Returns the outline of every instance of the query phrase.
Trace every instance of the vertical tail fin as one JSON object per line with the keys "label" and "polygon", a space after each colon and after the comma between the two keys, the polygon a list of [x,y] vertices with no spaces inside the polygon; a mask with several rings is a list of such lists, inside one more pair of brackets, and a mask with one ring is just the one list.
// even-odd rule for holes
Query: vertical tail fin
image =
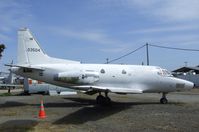
{"label": "vertical tail fin", "polygon": [[40,47],[38,43],[33,36],[29,30],[30,29],[25,28],[24,29],[20,29],[18,32],[18,48],[17,55],[18,53],[17,63],[20,64],[39,64],[43,62],[47,59],[47,56]]}
{"label": "vertical tail fin", "polygon": [[17,64],[22,65],[28,65],[52,63],[80,63],[76,61],[75,61],[59,59],[50,57],[46,54],[44,52],[41,48],[39,44],[35,38],[33,36],[29,30],[30,29],[25,28],[24,29],[20,29],[18,32],[18,47],[17,56]]}

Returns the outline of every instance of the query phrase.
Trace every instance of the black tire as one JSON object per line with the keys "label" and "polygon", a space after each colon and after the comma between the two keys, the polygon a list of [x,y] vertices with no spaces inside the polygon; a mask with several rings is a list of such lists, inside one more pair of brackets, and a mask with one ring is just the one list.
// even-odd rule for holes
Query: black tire
{"label": "black tire", "polygon": [[111,99],[109,97],[105,97],[101,95],[98,95],[96,99],[96,103],[103,106],[106,106],[111,104]]}
{"label": "black tire", "polygon": [[105,97],[105,104],[107,105],[111,104],[111,99],[109,97]]}
{"label": "black tire", "polygon": [[98,104],[102,104],[105,97],[101,95],[98,95],[96,99],[96,103]]}
{"label": "black tire", "polygon": [[165,98],[161,98],[160,101],[161,104],[167,104],[168,102],[169,101]]}

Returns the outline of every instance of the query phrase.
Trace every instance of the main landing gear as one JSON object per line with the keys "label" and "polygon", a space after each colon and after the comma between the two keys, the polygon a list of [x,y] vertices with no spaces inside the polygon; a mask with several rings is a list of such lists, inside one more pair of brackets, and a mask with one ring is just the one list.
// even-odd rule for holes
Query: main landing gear
{"label": "main landing gear", "polygon": [[108,96],[108,92],[105,92],[105,98],[102,94],[101,96],[101,92],[99,92],[99,94],[96,99],[96,103],[100,105],[110,105],[111,104],[111,100]]}
{"label": "main landing gear", "polygon": [[167,104],[168,102],[167,97],[166,99],[166,94],[168,93],[162,93],[162,98],[160,99],[160,103],[163,104]]}

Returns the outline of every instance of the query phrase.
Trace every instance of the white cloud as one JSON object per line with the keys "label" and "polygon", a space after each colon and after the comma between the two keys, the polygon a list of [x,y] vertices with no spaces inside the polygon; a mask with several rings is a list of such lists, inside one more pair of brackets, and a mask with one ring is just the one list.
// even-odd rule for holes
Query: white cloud
{"label": "white cloud", "polygon": [[103,7],[114,7],[127,8],[131,10],[133,15],[134,13],[135,10],[138,14],[143,15],[146,17],[152,18],[156,17],[155,18],[162,21],[188,21],[199,20],[199,0],[99,0],[101,1],[97,3],[105,6]]}
{"label": "white cloud", "polygon": [[115,43],[115,41],[108,39],[108,37],[104,34],[99,32],[89,31],[80,31],[64,30],[63,35],[79,39],[82,39],[95,42],[103,44],[111,44]]}
{"label": "white cloud", "polygon": [[77,30],[73,30],[61,28],[51,28],[50,31],[51,29],[54,33],[58,34],[57,33],[66,37],[68,37],[78,39],[94,42],[98,44],[103,44],[107,45],[105,44],[112,45],[121,45],[122,43],[121,41],[114,39],[113,39],[109,36],[103,31],[97,30],[90,30],[92,29],[85,31],[83,31],[79,29]]}
{"label": "white cloud", "polygon": [[7,36],[1,33],[0,34],[0,41],[1,39],[0,43],[2,43],[2,40],[7,41],[11,39]]}
{"label": "white cloud", "polygon": [[73,38],[77,40],[80,40],[84,42],[87,41],[93,43],[93,45],[99,44],[102,45],[101,48],[98,49],[99,51],[107,53],[120,53],[128,49],[129,44],[118,39],[119,38],[114,38],[113,36],[107,35],[109,34],[105,31],[99,30],[86,29],[86,31],[80,29],[76,30],[77,29],[72,29],[56,27],[50,27],[52,28],[48,28],[49,31],[53,33],[64,36],[65,37]]}
{"label": "white cloud", "polygon": [[124,46],[117,47],[109,48],[100,49],[100,51],[108,53],[119,53],[124,51],[128,49],[127,48],[124,44]]}
{"label": "white cloud", "polygon": [[[28,22],[32,16],[31,16],[29,11],[26,8],[30,6],[24,1],[6,0],[1,0],[0,3],[0,36],[5,36],[7,32],[8,33],[14,30],[17,31],[15,30],[21,27],[19,26],[25,26],[26,22],[27,24]],[[8,36],[7,37],[8,39]],[[2,37],[1,38],[2,40]]]}
{"label": "white cloud", "polygon": [[164,8],[162,8],[158,9],[159,12],[154,13],[163,17],[165,17],[171,20],[180,20],[184,21],[197,20],[199,19],[199,1],[197,0],[170,0],[165,4]]}
{"label": "white cloud", "polygon": [[26,26],[27,22],[28,24],[32,18],[32,17],[29,10],[27,9],[30,7],[28,1],[26,0],[0,0],[0,43],[4,43],[6,46],[7,47],[5,51],[1,60],[1,62],[0,69],[2,70],[7,68],[2,65],[8,63],[13,59],[16,59],[16,51],[13,49],[16,48],[15,41],[16,43],[16,36],[17,35],[13,36],[14,33],[15,35],[18,28]]}
{"label": "white cloud", "polygon": [[163,36],[159,38],[159,41],[162,42],[167,42],[172,44],[185,45],[192,45],[199,41],[198,35],[194,34],[185,34],[183,35],[173,35]]}
{"label": "white cloud", "polygon": [[139,30],[134,30],[127,32],[131,34],[132,33],[158,33],[171,32],[175,32],[188,31],[192,31],[197,30],[199,29],[199,25],[172,25],[168,26],[160,27],[147,28],[143,29],[143,28]]}
{"label": "white cloud", "polygon": [[148,2],[144,1],[132,0],[128,0],[133,4],[138,7],[139,12],[146,14],[150,16],[154,16],[164,21],[186,21],[195,20],[199,20],[199,1],[197,0],[167,0],[163,1],[157,0],[149,0]]}
{"label": "white cloud", "polygon": [[141,38],[137,38],[136,41],[145,42],[146,42],[159,45],[171,45],[171,46],[175,45],[180,46],[184,46],[188,45],[188,46],[192,45],[196,45],[197,47],[199,39],[197,34],[187,34],[181,35],[175,34],[177,35],[170,34],[172,35],[160,36],[150,36],[152,37],[146,36]]}

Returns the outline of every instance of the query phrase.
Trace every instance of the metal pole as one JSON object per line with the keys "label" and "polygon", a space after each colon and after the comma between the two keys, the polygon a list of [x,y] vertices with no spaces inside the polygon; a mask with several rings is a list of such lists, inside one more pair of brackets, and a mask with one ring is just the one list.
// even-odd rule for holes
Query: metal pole
{"label": "metal pole", "polygon": [[185,67],[189,66],[188,65],[188,62],[187,61],[183,62],[185,63]]}
{"label": "metal pole", "polygon": [[146,43],[146,48],[147,60],[147,65],[149,65],[149,54],[148,45],[150,44]]}
{"label": "metal pole", "polygon": [[107,63],[106,61],[107,65],[109,63],[109,59],[107,57],[106,59]]}

